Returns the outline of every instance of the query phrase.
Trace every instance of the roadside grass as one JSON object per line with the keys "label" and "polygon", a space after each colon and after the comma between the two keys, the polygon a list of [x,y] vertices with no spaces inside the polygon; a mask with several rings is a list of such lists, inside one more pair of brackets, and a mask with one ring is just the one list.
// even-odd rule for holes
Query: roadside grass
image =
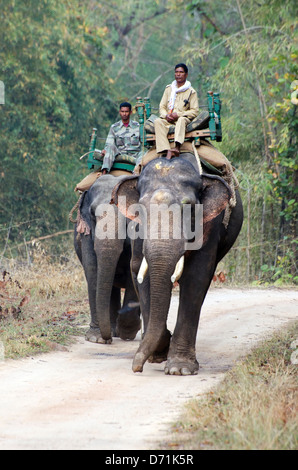
{"label": "roadside grass", "polygon": [[261,343],[257,348],[242,361],[236,364],[226,375],[224,379],[215,390],[208,393],[203,398],[195,399],[188,403],[180,420],[173,427],[170,440],[162,445],[162,449],[205,450],[297,450],[298,444],[298,433],[297,410],[298,397],[297,384],[297,355],[293,348],[297,347],[298,331],[298,322],[293,322],[284,329],[277,333],[270,339]]}
{"label": "roadside grass", "polygon": [[4,270],[0,271],[0,340],[4,347],[4,354],[5,358],[15,359],[62,348],[72,342],[77,335],[83,335],[89,321],[89,308],[85,278],[82,268],[74,254],[62,257],[58,262],[51,263],[45,253],[36,251],[33,263],[29,266],[18,266],[13,262]]}

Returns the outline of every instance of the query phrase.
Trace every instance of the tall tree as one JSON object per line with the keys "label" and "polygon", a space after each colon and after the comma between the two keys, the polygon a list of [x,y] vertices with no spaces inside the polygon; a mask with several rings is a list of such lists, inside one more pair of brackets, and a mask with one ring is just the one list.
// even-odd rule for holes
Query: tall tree
{"label": "tall tree", "polygon": [[[73,203],[73,189],[77,178],[81,177],[77,158],[87,150],[90,130],[95,126],[105,134],[111,117],[115,114],[114,101],[101,59],[102,51],[102,39],[105,33],[104,28],[89,26],[85,8],[79,0],[71,2],[29,0],[25,2],[18,0],[3,0],[1,5],[0,58],[0,79],[5,83],[5,104],[0,106],[1,119],[0,150],[0,171],[1,187],[6,188],[0,192],[0,224],[13,221],[12,225],[38,219],[33,230],[35,236],[54,228],[65,227],[68,211]],[[17,230],[10,233],[12,239],[18,236]],[[0,236],[6,231],[2,229]]]}
{"label": "tall tree", "polygon": [[[260,259],[254,258],[251,267],[263,266],[262,271],[265,277],[271,275],[274,280],[282,278],[296,279],[297,265],[295,250],[297,243],[296,227],[297,223],[297,165],[294,149],[297,144],[297,103],[291,102],[291,88],[296,86],[294,80],[297,76],[297,64],[296,1],[262,0],[256,3],[252,0],[228,0],[224,2],[203,0],[192,0],[187,7],[197,20],[198,28],[184,49],[192,61],[200,64],[202,86],[207,86],[220,91],[223,103],[223,133],[224,137],[221,149],[235,165],[243,171],[241,177],[245,196],[247,223],[242,233],[249,250],[251,244],[257,247],[266,242],[270,248],[265,250],[263,245]],[[258,216],[252,225],[249,218]],[[247,172],[247,161],[252,169]],[[257,275],[255,270],[251,270],[250,275]],[[250,210],[253,203],[255,210]]]}
{"label": "tall tree", "polygon": [[159,101],[165,84],[172,80],[174,67],[177,62],[181,62],[182,55],[181,48],[192,22],[191,17],[185,9],[177,11],[174,0],[132,0],[124,3],[120,0],[113,0],[109,2],[92,2],[90,11],[91,19],[95,24],[100,24],[107,28],[105,62],[110,78],[118,92],[118,100],[125,98],[133,101],[138,95],[145,96],[150,96],[154,106],[158,106]]}

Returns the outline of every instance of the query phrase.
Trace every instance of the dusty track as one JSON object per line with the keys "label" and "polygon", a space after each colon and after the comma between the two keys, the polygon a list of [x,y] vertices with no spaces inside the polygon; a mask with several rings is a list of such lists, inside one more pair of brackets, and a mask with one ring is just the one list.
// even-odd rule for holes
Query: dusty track
{"label": "dusty track", "polygon": [[[142,374],[134,374],[131,370],[132,358],[138,346],[138,339],[132,342],[114,341],[112,345],[99,345],[88,343],[81,339],[67,351],[58,352],[18,361],[7,361],[0,363],[0,449],[85,449],[126,450],[155,449],[157,442],[165,437],[169,425],[179,414],[184,403],[189,399],[200,395],[216,385],[237,359],[245,354],[260,340],[271,334],[290,320],[297,318],[298,291],[273,289],[261,290],[234,290],[214,288],[209,291],[203,308],[197,340],[197,355],[201,369],[197,376],[185,377],[165,376],[163,372],[164,365],[146,364]],[[177,297],[173,296],[168,326],[173,329],[177,307]]]}

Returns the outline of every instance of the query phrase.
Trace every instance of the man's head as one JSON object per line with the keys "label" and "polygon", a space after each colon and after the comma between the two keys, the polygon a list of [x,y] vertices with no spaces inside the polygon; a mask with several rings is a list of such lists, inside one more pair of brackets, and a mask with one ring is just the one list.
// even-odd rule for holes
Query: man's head
{"label": "man's head", "polygon": [[124,102],[120,104],[119,111],[122,122],[125,123],[129,122],[131,113],[132,113],[132,108],[131,104],[127,102]]}
{"label": "man's head", "polygon": [[185,64],[181,63],[180,63],[175,66],[175,79],[177,83],[178,87],[183,86],[187,79],[188,73],[188,68]]}

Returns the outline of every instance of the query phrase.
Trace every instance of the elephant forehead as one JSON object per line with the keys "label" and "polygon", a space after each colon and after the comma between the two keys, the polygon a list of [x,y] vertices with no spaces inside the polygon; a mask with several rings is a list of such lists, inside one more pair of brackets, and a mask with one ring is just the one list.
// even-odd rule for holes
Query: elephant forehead
{"label": "elephant forehead", "polygon": [[184,184],[194,182],[194,181],[199,185],[200,175],[196,170],[193,165],[182,156],[169,160],[165,158],[161,158],[153,160],[146,165],[142,173],[140,179],[146,181],[146,185],[150,181],[150,185],[155,183],[156,186],[163,182],[165,187],[172,187],[169,185],[178,184]]}
{"label": "elephant forehead", "polygon": [[171,171],[175,170],[175,166],[173,165],[168,165],[166,166],[162,163],[164,162],[157,162],[154,167],[155,167],[156,172],[162,177],[164,177],[168,176]]}

